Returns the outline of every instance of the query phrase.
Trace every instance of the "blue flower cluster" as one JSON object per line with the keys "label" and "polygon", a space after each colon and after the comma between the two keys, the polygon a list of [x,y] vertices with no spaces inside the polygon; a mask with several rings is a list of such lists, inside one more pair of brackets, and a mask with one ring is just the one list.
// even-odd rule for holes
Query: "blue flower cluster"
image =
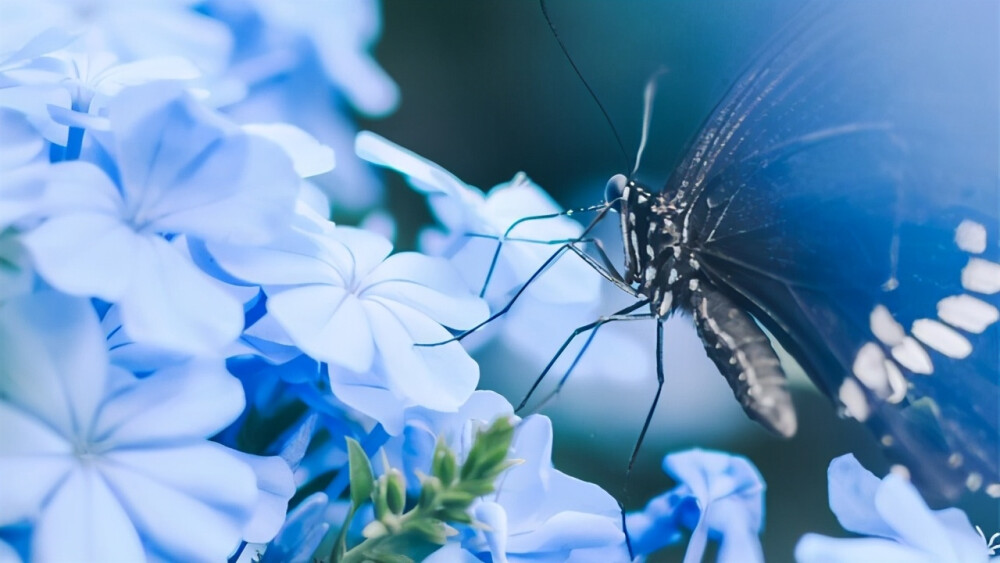
{"label": "blue flower cluster", "polygon": [[[427,561],[628,561],[691,537],[685,561],[700,561],[710,538],[718,542],[722,561],[760,560],[764,483],[747,459],[699,449],[667,456],[663,465],[678,486],[627,517],[608,493],[552,467],[552,423],[540,414],[518,419],[506,399],[478,388],[479,366],[462,344],[448,339],[488,318],[550,258],[554,242],[579,237],[583,227],[569,217],[519,223],[521,217],[562,211],[541,189],[521,174],[485,194],[436,165],[371,133],[355,134],[351,111],[377,117],[394,109],[397,88],[368,53],[380,27],[379,6],[372,0],[349,2],[254,0],[91,1],[85,6],[54,0],[13,0],[0,4],[0,403],[0,561],[311,561],[346,519],[347,438],[357,439],[380,472],[402,471],[415,499],[439,441],[463,458],[479,428],[502,416],[517,422],[509,457],[518,460],[470,510],[476,525],[462,526]],[[831,500],[846,529],[880,537],[870,543],[806,536],[796,554],[801,561],[847,560],[859,553],[987,556],[962,514],[922,510],[919,527],[895,511],[894,500],[917,507],[917,494],[892,476],[879,484],[838,460],[831,469]],[[427,199],[440,225],[421,233],[421,252],[400,252],[380,233],[330,222],[331,208],[374,210],[383,193],[366,161],[397,170]],[[558,260],[524,295],[535,304],[490,326],[533,322],[550,307],[598,302],[601,280],[579,259]],[[538,341],[515,343],[528,352],[547,353]],[[621,352],[633,342],[610,343]]]}

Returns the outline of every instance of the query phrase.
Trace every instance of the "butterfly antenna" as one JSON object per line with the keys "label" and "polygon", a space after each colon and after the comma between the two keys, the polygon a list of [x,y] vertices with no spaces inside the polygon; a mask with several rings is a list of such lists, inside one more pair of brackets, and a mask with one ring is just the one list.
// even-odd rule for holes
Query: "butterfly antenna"
{"label": "butterfly antenna", "polygon": [[667,72],[665,68],[661,68],[649,78],[644,90],[644,104],[642,128],[640,143],[637,152],[635,164],[630,176],[634,176],[637,172],[640,166],[641,158],[647,143],[651,121],[652,109],[659,77]]}
{"label": "butterfly antenna", "polygon": [[545,0],[539,0],[542,13],[553,35],[572,68],[579,78],[597,105],[604,116],[610,127],[627,166],[629,159],[627,151],[625,149],[620,136],[610,116],[589,84],[575,63],[559,36],[556,28],[548,13]]}

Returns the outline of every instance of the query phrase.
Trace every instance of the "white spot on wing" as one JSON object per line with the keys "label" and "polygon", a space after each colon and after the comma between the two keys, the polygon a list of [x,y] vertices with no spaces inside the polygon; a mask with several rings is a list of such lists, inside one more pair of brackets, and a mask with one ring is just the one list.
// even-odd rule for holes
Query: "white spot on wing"
{"label": "white spot on wing", "polygon": [[886,399],[887,402],[894,404],[901,402],[906,396],[908,389],[908,385],[906,380],[902,373],[894,361],[890,359],[885,359],[884,364],[892,393]]}
{"label": "white spot on wing", "polygon": [[953,329],[935,320],[929,319],[919,319],[913,322],[911,331],[914,336],[928,346],[949,357],[959,359],[967,357],[972,351],[972,345],[966,338]]}
{"label": "white spot on wing", "polygon": [[901,343],[905,336],[904,328],[894,319],[892,315],[886,307],[882,305],[877,305],[872,311],[870,315],[870,327],[873,334],[882,342],[888,346],[895,346]]}
{"label": "white spot on wing", "polygon": [[852,372],[866,387],[880,397],[884,397],[890,394],[890,387],[885,365],[885,356],[880,346],[871,341],[861,347],[856,356],[853,365]]}
{"label": "white spot on wing", "polygon": [[848,415],[859,421],[864,421],[870,416],[870,408],[863,389],[853,378],[846,378],[842,383],[838,393],[838,397],[845,407]]}
{"label": "white spot on wing", "polygon": [[994,498],[1000,498],[1000,483],[994,483],[988,486],[987,486],[985,490],[986,494]]}
{"label": "white spot on wing", "polygon": [[1000,320],[1000,311],[994,305],[965,294],[943,298],[937,305],[937,314],[940,319],[957,328],[973,333],[981,333],[991,324]]}
{"label": "white spot on wing", "polygon": [[678,277],[678,274],[676,270],[672,268],[669,273],[667,282],[672,285],[673,283],[677,281]]}
{"label": "white spot on wing", "polygon": [[976,472],[971,472],[967,477],[966,482],[966,486],[970,491],[974,492],[978,490],[982,485],[983,481],[982,475]]}
{"label": "white spot on wing", "polygon": [[895,464],[890,467],[890,473],[894,474],[907,480],[911,480],[911,477],[909,469],[903,465]]}
{"label": "white spot on wing", "polygon": [[1000,264],[979,258],[972,257],[963,269],[961,275],[962,286],[967,290],[985,294],[992,294],[1000,292]]}
{"label": "white spot on wing", "polygon": [[956,228],[955,237],[955,241],[959,248],[967,252],[978,254],[984,252],[986,248],[987,236],[986,229],[982,224],[969,220],[963,220],[960,225]]}
{"label": "white spot on wing", "polygon": [[930,358],[926,350],[913,338],[908,336],[903,339],[901,343],[891,348],[892,355],[899,363],[907,368],[914,373],[921,374],[929,374],[933,373],[933,366]]}

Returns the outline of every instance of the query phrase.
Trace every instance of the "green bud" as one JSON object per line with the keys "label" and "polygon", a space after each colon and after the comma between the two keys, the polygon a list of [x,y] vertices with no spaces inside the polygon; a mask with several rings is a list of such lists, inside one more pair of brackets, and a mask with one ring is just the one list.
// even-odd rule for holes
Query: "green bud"
{"label": "green bud", "polygon": [[439,442],[435,450],[432,462],[432,474],[437,477],[444,485],[449,486],[455,481],[457,470],[457,462],[454,454],[443,442]]}
{"label": "green bud", "polygon": [[438,495],[441,491],[441,483],[437,477],[427,477],[423,481],[418,505],[424,509],[431,509],[437,502]]}
{"label": "green bud", "polygon": [[469,506],[475,499],[478,495],[471,494],[465,490],[452,488],[444,491],[439,495],[438,500],[441,505],[445,507],[449,507],[464,508]]}
{"label": "green bud", "polygon": [[375,481],[375,491],[373,495],[374,513],[375,519],[382,522],[386,522],[387,518],[390,513],[388,502],[388,484],[386,476],[383,476]]}
{"label": "green bud", "polygon": [[462,468],[460,474],[461,480],[482,478],[494,472],[499,464],[505,459],[513,436],[513,427],[507,418],[499,418],[488,428],[479,432]]}
{"label": "green bud", "polygon": [[401,515],[405,507],[406,491],[405,478],[399,470],[395,469],[391,469],[386,475],[386,499],[388,508],[394,515]]}

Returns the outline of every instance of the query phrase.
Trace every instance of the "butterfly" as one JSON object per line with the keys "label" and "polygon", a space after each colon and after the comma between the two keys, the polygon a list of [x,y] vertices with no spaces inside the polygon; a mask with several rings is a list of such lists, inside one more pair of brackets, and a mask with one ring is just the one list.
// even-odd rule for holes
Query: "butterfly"
{"label": "butterfly", "polygon": [[[656,318],[661,343],[663,320],[680,311],[691,316],[708,353],[748,415],[779,435],[795,434],[796,418],[783,367],[767,333],[782,345],[843,414],[866,424],[892,458],[929,499],[953,500],[967,488],[1000,497],[1000,373],[1000,298],[1000,205],[997,4],[984,2],[952,5],[918,2],[905,4],[839,3],[809,7],[769,45],[716,106],[662,190],[654,190],[625,175],[615,175],[607,185],[604,210],[618,212],[626,260],[624,272],[568,247],[637,300],[636,304],[601,321]],[[660,388],[663,384],[662,347],[657,366]]]}

